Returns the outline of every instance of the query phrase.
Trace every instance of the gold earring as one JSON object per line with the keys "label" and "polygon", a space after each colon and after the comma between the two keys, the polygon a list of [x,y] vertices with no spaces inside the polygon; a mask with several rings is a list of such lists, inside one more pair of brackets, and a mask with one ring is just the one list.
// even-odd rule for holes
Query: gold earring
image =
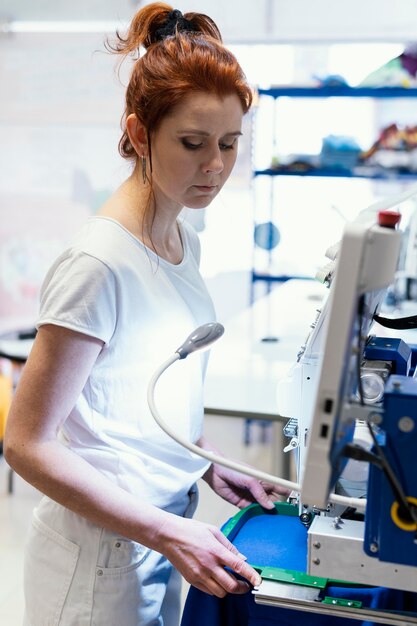
{"label": "gold earring", "polygon": [[143,184],[146,184],[147,180],[146,171],[146,158],[143,154],[141,157],[142,165],[142,174]]}

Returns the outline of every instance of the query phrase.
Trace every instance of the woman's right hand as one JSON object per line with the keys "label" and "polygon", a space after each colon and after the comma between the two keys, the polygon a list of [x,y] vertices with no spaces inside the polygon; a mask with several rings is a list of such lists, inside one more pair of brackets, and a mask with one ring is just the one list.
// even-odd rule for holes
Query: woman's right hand
{"label": "woman's right hand", "polygon": [[[168,514],[169,518],[165,519],[158,532],[160,547],[155,548],[165,555],[172,564],[190,584],[208,594],[223,598],[227,593],[244,594],[250,589],[249,583],[255,587],[261,583],[261,576],[246,562],[245,558],[222,533],[216,526]],[[248,581],[239,580],[224,568],[227,567]]]}

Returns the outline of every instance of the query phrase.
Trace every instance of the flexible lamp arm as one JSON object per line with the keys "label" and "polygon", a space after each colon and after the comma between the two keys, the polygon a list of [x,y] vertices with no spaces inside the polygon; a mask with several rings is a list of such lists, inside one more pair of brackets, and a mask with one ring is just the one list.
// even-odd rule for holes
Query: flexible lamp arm
{"label": "flexible lamp arm", "polygon": [[[155,400],[155,387],[161,375],[177,360],[186,358],[190,353],[208,346],[219,338],[224,333],[224,328],[221,324],[212,322],[198,327],[173,354],[156,370],[151,379],[148,386],[147,400],[152,415],[157,423],[164,432],[183,447],[213,463],[221,465],[233,470],[253,477],[260,480],[281,486],[294,491],[300,491],[300,485],[291,481],[246,466],[204,449],[188,441],[177,434],[161,417],[156,407]],[[329,497],[330,502],[362,510],[366,507],[366,500],[357,498],[351,498],[331,493]]]}
{"label": "flexible lamp arm", "polygon": [[200,326],[191,333],[183,343],[175,352],[179,355],[178,359],[184,359],[191,353],[198,350],[206,348],[223,335],[224,331],[222,324],[214,322],[210,322]]}

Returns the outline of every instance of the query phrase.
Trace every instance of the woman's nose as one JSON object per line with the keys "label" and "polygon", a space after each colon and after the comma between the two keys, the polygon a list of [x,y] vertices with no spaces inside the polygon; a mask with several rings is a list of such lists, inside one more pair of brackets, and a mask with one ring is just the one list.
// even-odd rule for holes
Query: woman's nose
{"label": "woman's nose", "polygon": [[211,152],[208,158],[205,162],[203,167],[205,172],[221,173],[224,168],[224,164],[221,151],[217,148]]}

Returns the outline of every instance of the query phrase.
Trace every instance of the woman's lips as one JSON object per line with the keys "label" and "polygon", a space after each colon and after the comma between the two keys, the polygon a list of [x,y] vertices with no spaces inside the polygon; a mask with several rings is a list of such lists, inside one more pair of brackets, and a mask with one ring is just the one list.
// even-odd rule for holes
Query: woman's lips
{"label": "woman's lips", "polygon": [[200,191],[209,193],[210,192],[214,191],[216,188],[215,184],[210,186],[206,185],[195,185],[195,188]]}

